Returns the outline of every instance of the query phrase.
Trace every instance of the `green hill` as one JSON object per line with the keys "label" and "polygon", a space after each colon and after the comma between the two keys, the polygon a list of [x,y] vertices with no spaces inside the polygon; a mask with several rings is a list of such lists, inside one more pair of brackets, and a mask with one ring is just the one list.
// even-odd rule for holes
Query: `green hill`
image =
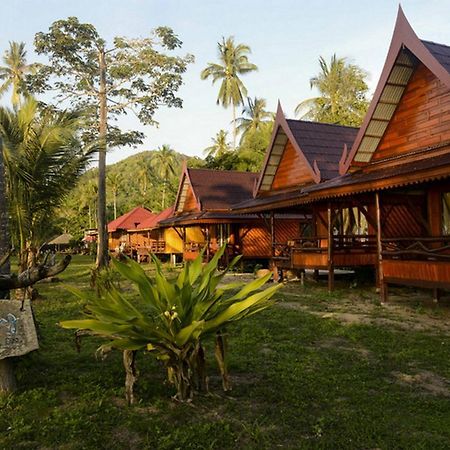
{"label": "green hill", "polygon": [[[144,151],[116,163],[107,166],[107,217],[109,221],[114,219],[114,196],[116,205],[116,215],[120,216],[136,206],[144,206],[153,211],[158,212],[174,203],[183,161],[187,161],[190,167],[203,166],[203,160],[199,158],[194,158],[175,152],[174,174],[170,176],[166,183],[157,174],[151,165],[151,161],[156,151]],[[62,231],[68,232],[77,237],[81,237],[85,228],[96,227],[96,202],[97,180],[97,169],[93,168],[82,175],[78,184],[66,199],[58,212],[58,227]],[[163,192],[165,186],[165,201],[163,205]]]}

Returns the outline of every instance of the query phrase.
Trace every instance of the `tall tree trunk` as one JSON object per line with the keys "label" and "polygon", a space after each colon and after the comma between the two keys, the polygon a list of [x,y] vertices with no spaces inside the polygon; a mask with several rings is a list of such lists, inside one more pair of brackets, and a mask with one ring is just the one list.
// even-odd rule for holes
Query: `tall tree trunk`
{"label": "tall tree trunk", "polygon": [[113,196],[113,201],[114,215],[114,219],[118,218],[117,217],[117,197],[116,192],[114,189]]}
{"label": "tall tree trunk", "polygon": [[235,152],[236,148],[236,139],[237,135],[236,122],[236,105],[233,103],[233,141],[233,149]]}
{"label": "tall tree trunk", "polygon": [[107,108],[106,85],[106,62],[104,48],[99,51],[100,86],[99,91],[99,105],[100,109],[99,128],[99,134],[100,144],[98,170],[99,168],[98,179],[98,197],[97,210],[98,232],[97,253],[96,266],[98,269],[108,266],[108,242],[106,216],[106,154],[107,144],[106,140],[107,128]]}
{"label": "tall tree trunk", "polygon": [[162,210],[166,209],[165,208],[165,199],[166,185],[166,181],[164,181],[163,184],[162,201]]}
{"label": "tall tree trunk", "polygon": [[[8,210],[5,185],[5,175],[3,161],[3,146],[0,138],[0,258],[8,254],[10,250],[10,241],[8,217]],[[13,362],[11,358],[0,360],[0,395],[9,393],[16,389],[16,381],[14,371]],[[0,273],[8,275],[10,272],[10,262],[8,257],[6,262],[0,266]],[[9,298],[9,290],[2,290],[0,293],[0,300]]]}

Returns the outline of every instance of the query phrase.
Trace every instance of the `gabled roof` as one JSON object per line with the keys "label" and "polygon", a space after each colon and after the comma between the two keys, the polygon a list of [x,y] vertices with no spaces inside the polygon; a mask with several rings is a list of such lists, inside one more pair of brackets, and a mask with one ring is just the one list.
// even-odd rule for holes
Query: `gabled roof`
{"label": "gabled roof", "polygon": [[253,190],[257,180],[258,174],[250,172],[227,171],[204,169],[190,169],[184,166],[181,178],[175,206],[175,213],[182,213],[188,190],[191,189],[197,204],[198,211],[228,210],[234,204],[248,199],[252,197]]}
{"label": "gabled roof", "polygon": [[143,207],[135,207],[135,208],[121,216],[112,221],[108,225],[108,232],[113,232],[120,229],[125,230],[136,229],[138,225],[147,219],[157,216],[149,210]]}
{"label": "gabled roof", "polygon": [[332,178],[338,175],[339,162],[345,145],[351,146],[356,136],[358,129],[353,127],[299,120],[286,119],[282,107],[278,105],[271,142],[268,148],[260,178],[257,187],[257,192],[270,191],[287,142],[289,140],[310,173],[312,181],[316,183]]}
{"label": "gabled roof", "polygon": [[155,215],[154,217],[148,217],[150,218],[144,220],[139,224],[137,228],[138,230],[155,228],[158,226],[159,222],[167,219],[173,215],[174,210],[174,206],[172,204],[172,206]]}
{"label": "gabled roof", "polygon": [[450,88],[450,48],[444,45],[420,40],[408,22],[400,6],[392,39],[383,70],[373,97],[364,120],[353,145],[349,153],[344,152],[340,164],[339,170],[340,174],[345,174],[349,169],[369,164],[401,99],[407,85],[419,62],[423,63],[440,81]]}

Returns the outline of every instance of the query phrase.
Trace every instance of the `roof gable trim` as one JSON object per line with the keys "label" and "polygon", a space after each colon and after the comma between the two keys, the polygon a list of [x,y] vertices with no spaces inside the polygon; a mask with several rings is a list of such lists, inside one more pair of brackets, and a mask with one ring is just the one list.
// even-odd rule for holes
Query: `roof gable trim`
{"label": "roof gable trim", "polygon": [[[381,98],[386,95],[385,91],[389,80],[395,78],[396,74],[394,70],[398,66],[404,66],[401,59],[404,54],[405,47],[409,51],[433,73],[433,74],[450,89],[450,73],[444,68],[430,51],[417,36],[405,16],[400,5],[399,8],[393,35],[386,60],[376,89],[362,125],[358,133],[350,152],[345,149],[339,165],[339,173],[342,175],[348,172],[351,165],[355,162],[355,166],[370,162],[370,160],[379,142],[378,135],[374,139],[369,135],[368,131],[378,128],[380,130],[387,127],[382,124],[383,120],[377,120],[377,110],[379,110],[380,106],[387,107],[384,103],[380,103]],[[392,117],[395,112],[396,106],[401,100],[404,89],[400,92],[391,92],[392,95],[399,95],[396,102],[392,106],[390,111],[385,111],[384,116],[388,116]],[[357,163],[355,158],[359,152],[362,142],[367,148],[367,152],[362,153]],[[413,74],[411,70],[409,77]]]}

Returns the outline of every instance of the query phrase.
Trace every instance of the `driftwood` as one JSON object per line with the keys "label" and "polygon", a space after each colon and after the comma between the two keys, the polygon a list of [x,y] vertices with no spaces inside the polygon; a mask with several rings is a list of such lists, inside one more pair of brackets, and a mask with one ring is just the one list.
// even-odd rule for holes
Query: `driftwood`
{"label": "driftwood", "polygon": [[19,274],[0,274],[0,291],[24,288],[31,286],[40,280],[54,276],[64,271],[71,261],[71,255],[67,255],[60,261],[53,265],[41,264],[30,268]]}

